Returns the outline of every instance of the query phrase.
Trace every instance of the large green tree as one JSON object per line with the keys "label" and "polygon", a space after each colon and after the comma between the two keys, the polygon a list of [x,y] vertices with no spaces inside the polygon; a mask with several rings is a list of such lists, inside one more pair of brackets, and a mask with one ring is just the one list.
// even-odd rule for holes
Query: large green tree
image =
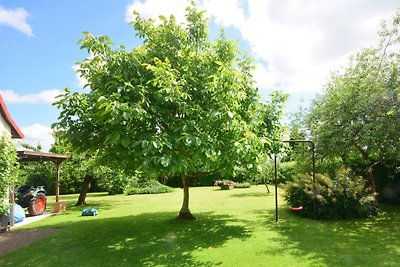
{"label": "large green tree", "polygon": [[380,33],[380,43],[376,46],[362,50],[353,57],[348,67],[334,74],[325,88],[325,92],[316,99],[309,117],[309,123],[312,134],[315,139],[320,154],[331,157],[341,157],[344,163],[352,168],[366,178],[371,189],[375,190],[375,180],[373,176],[374,166],[392,161],[399,162],[400,116],[400,52],[399,48],[400,34],[400,15],[398,12],[392,21],[383,23]]}
{"label": "large green tree", "polygon": [[[263,118],[268,106],[272,115],[281,105],[260,104],[257,90],[254,85],[252,73],[254,66],[249,58],[241,54],[235,42],[228,40],[223,33],[213,41],[209,41],[207,22],[202,12],[192,6],[187,8],[186,23],[177,23],[173,15],[168,19],[160,15],[161,23],[144,19],[135,13],[136,18],[132,23],[138,37],[143,39],[143,44],[129,51],[121,46],[114,48],[110,39],[104,36],[94,37],[88,33],[84,33],[85,38],[80,41],[82,49],[86,49],[90,55],[80,63],[79,73],[87,80],[86,93],[72,93],[68,88],[55,105],[62,110],[54,128],[64,129],[65,136],[72,145],[82,151],[94,151],[108,164],[122,168],[126,171],[141,170],[150,177],[168,176],[181,178],[184,192],[183,204],[178,218],[189,219],[194,218],[189,209],[189,180],[197,175],[217,171],[221,173],[234,175],[246,169],[256,168],[261,154],[271,150],[271,140],[276,139],[278,117],[271,116],[269,120]],[[272,97],[281,101],[282,97],[278,94]],[[262,130],[259,127],[269,127]]]}

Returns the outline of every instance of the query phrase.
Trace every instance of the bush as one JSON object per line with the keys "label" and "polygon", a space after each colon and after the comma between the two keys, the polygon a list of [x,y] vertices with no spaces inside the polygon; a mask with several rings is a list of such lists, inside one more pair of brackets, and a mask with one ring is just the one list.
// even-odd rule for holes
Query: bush
{"label": "bush", "polygon": [[125,193],[129,195],[138,194],[156,194],[172,192],[173,188],[170,187],[162,184],[156,180],[149,180],[140,182],[136,180],[131,183],[131,184],[125,191]]}
{"label": "bush", "polygon": [[17,156],[16,149],[11,140],[8,134],[4,132],[2,134],[0,131],[0,215],[4,214],[8,208],[8,196],[9,186],[15,181],[14,173],[16,169]]}
{"label": "bush", "polygon": [[102,191],[106,191],[111,195],[120,194],[124,193],[124,191],[128,186],[135,178],[119,170],[115,170],[105,166],[99,166],[95,173],[95,177],[97,178],[97,187]]}
{"label": "bush", "polygon": [[236,183],[235,189],[236,188],[249,188],[251,187],[251,183],[247,182],[244,182],[240,183]]}
{"label": "bush", "polygon": [[221,190],[230,190],[228,189],[236,187],[236,183],[228,179],[223,179],[225,180],[217,180],[214,182],[214,186],[219,186]]}
{"label": "bush", "polygon": [[[228,180],[233,178],[229,176],[225,177],[223,176],[219,173],[212,173],[210,174],[200,174],[190,178],[189,183],[190,187],[211,186],[215,185],[214,184],[216,179],[220,178],[221,179]],[[176,176],[172,176],[170,177],[162,177],[158,178],[159,181],[171,187],[182,187],[182,182],[180,177]],[[247,176],[241,175],[235,176],[235,180],[239,182],[243,182],[250,181]]]}
{"label": "bush", "polygon": [[[349,169],[342,168],[336,174],[334,180],[322,174],[316,174],[316,182],[315,186],[316,192],[315,196],[317,201],[317,218],[343,218],[366,217],[374,217],[377,213],[377,208],[376,193],[371,193],[366,186],[366,180],[359,176],[351,176]],[[288,184],[287,191],[285,198],[291,207],[296,207],[303,206],[303,210],[299,211],[299,214],[311,217],[313,216],[313,187],[312,178],[308,175],[300,174],[295,177],[294,181]]]}

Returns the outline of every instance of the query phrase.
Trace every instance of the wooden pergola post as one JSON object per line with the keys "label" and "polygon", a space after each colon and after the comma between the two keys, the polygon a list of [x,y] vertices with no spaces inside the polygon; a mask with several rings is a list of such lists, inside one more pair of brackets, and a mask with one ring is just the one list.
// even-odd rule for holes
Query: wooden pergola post
{"label": "wooden pergola post", "polygon": [[55,163],[56,167],[56,189],[55,187],[56,193],[56,202],[53,211],[57,213],[66,209],[66,207],[64,203],[60,202],[60,184],[61,166],[60,168],[61,163],[65,160],[54,160],[53,162]]}
{"label": "wooden pergola post", "polygon": [[61,163],[56,163],[55,161],[56,167],[56,203],[59,202],[59,198],[60,190],[59,191],[60,183],[60,172],[61,174],[60,167]]}

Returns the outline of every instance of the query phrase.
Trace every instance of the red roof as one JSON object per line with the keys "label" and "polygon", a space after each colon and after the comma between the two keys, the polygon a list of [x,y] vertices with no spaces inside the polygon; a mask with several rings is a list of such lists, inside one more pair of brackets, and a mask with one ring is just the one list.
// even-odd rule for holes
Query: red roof
{"label": "red roof", "polygon": [[1,95],[0,96],[0,113],[6,122],[7,122],[11,129],[11,134],[12,138],[24,138],[24,135],[15,123],[11,117],[9,113]]}

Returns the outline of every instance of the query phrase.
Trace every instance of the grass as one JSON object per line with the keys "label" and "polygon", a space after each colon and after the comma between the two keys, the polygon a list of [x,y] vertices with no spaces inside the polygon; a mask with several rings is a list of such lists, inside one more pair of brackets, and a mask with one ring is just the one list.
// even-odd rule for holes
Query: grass
{"label": "grass", "polygon": [[175,221],[182,199],[182,192],[178,188],[172,193],[156,195],[110,196],[103,194],[90,194],[87,199],[91,206],[99,209],[99,215],[95,217],[80,217],[81,209],[72,207],[78,195],[62,196],[62,200],[67,203],[68,210],[63,213],[29,225],[23,228],[60,228],[61,230],[26,247],[0,257],[0,265],[5,266],[194,266],[397,266],[400,261],[400,207],[384,206],[382,215],[376,219],[348,220],[343,221],[331,220],[316,221],[297,217],[281,200],[280,209],[280,223],[275,223],[274,197],[272,193],[268,195],[264,186],[254,186],[248,189],[218,190],[213,187],[191,188],[191,211],[197,216],[198,220],[189,222]]}

